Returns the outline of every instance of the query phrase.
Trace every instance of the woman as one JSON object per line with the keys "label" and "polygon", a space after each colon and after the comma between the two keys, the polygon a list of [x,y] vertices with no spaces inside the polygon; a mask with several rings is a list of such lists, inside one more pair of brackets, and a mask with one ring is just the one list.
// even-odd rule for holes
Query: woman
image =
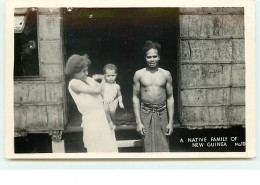
{"label": "woman", "polygon": [[79,111],[82,115],[82,122],[81,127],[83,127],[83,139],[84,145],[88,152],[118,152],[114,131],[113,129],[110,129],[106,116],[103,105],[101,94],[102,88],[102,84],[97,83],[97,82],[88,76],[88,67],[90,66],[91,62],[87,55],[80,56],[73,54],[68,60],[66,65],[65,74],[69,76],[71,80],[69,81],[68,89],[70,93],[76,104]]}

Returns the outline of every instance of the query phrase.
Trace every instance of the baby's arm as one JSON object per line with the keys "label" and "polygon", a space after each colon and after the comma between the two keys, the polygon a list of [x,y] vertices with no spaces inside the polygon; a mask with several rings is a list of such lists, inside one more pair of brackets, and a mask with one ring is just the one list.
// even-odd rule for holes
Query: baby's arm
{"label": "baby's arm", "polygon": [[81,81],[73,81],[70,86],[72,90],[76,93],[80,93],[93,94],[100,94],[101,90],[101,86],[99,85],[94,86],[96,87],[91,87],[87,82],[85,83]]}
{"label": "baby's arm", "polygon": [[124,109],[123,100],[122,101],[122,96],[119,84],[118,87],[117,92],[118,100],[120,108]]}

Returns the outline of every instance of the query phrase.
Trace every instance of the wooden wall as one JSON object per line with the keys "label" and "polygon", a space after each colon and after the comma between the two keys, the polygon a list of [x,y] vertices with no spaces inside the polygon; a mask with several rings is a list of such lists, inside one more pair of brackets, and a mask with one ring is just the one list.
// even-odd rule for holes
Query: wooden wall
{"label": "wooden wall", "polygon": [[244,15],[243,8],[219,8],[180,8],[180,46],[179,50],[180,68],[180,91],[181,100],[180,105],[180,114],[182,125],[189,128],[217,128],[228,127],[231,125],[245,125],[245,69],[244,36]]}
{"label": "wooden wall", "polygon": [[14,105],[15,131],[26,130],[29,132],[44,132],[52,130],[63,130],[64,125],[65,95],[64,87],[65,81],[63,72],[64,68],[62,45],[62,18],[60,9],[38,8],[38,42],[40,77],[30,80],[15,80],[14,85]]}

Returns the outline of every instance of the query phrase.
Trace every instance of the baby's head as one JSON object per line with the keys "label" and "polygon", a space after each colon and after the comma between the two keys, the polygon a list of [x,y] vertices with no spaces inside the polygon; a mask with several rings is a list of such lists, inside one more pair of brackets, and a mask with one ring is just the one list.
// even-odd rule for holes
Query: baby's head
{"label": "baby's head", "polygon": [[113,64],[109,64],[105,65],[103,69],[105,81],[108,83],[114,83],[116,79],[117,75],[117,67]]}

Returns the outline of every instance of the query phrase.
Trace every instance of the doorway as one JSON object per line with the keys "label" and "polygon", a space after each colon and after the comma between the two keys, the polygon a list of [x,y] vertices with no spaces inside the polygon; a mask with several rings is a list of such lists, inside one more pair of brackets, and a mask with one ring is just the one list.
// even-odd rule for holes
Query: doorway
{"label": "doorway", "polygon": [[[71,9],[64,9],[63,13],[64,21],[64,33],[65,55],[66,61],[73,54],[77,54],[81,55],[87,53],[92,63],[90,70],[90,74],[103,74],[103,67],[108,63],[114,63],[118,68],[118,73],[117,82],[121,87],[122,94],[125,110],[118,109],[116,116],[116,124],[135,124],[135,119],[133,111],[132,96],[133,77],[136,70],[140,69],[146,66],[142,49],[146,40],[151,40],[155,42],[159,42],[162,46],[159,66],[171,72],[173,79],[173,83],[175,106],[175,120],[179,122],[178,113],[178,76],[178,47],[179,33],[178,8],[73,8]],[[68,111],[68,126],[80,126],[81,122],[81,116],[77,109],[75,104],[69,93],[67,93]]]}

